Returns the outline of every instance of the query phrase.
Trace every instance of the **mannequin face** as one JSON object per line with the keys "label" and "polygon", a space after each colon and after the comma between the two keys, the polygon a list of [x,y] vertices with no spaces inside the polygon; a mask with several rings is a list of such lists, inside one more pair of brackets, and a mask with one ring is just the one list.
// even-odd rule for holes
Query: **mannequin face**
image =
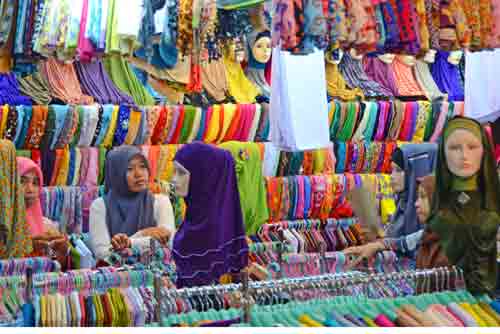
{"label": "mannequin face", "polygon": [[362,54],[358,54],[357,50],[353,48],[350,51],[351,56],[355,59],[360,60],[364,57],[363,56]]}
{"label": "mannequin face", "polygon": [[455,51],[451,52],[448,58],[448,62],[454,65],[459,65],[461,59],[463,55],[463,52],[461,51]]}
{"label": "mannequin face", "polygon": [[148,185],[149,179],[149,171],[147,167],[143,158],[139,157],[135,157],[130,160],[126,174],[128,187],[131,192],[141,192],[148,189]]}
{"label": "mannequin face", "polygon": [[466,178],[473,176],[480,171],[484,148],[481,141],[469,131],[462,129],[457,129],[448,136],[445,145],[445,154],[448,168],[451,173],[459,177]]}
{"label": "mannequin face", "polygon": [[21,176],[21,185],[23,189],[25,204],[28,209],[35,203],[39,201],[40,189],[40,181],[35,171],[31,171]]}
{"label": "mannequin face", "polygon": [[424,57],[424,61],[428,63],[434,63],[437,51],[431,49],[430,51],[429,49]]}
{"label": "mannequin face", "polygon": [[409,65],[407,66],[412,66],[416,65],[416,58],[415,56],[407,55],[403,55],[405,56],[401,56],[400,58],[404,64]]}
{"label": "mannequin face", "polygon": [[260,63],[264,63],[264,64],[268,62],[271,56],[271,39],[268,37],[260,37],[255,43],[252,48],[252,53],[256,61]]}
{"label": "mannequin face", "polygon": [[187,196],[189,192],[190,172],[186,168],[176,161],[174,161],[174,174],[172,179],[172,183],[174,186],[176,195],[183,197]]}
{"label": "mannequin face", "polygon": [[382,54],[384,55],[379,55],[378,58],[385,63],[389,64],[393,62],[396,55],[394,54]]}
{"label": "mannequin face", "polygon": [[392,168],[391,181],[391,185],[395,193],[400,193],[404,191],[405,189],[405,173],[397,164],[393,163],[391,163]]}

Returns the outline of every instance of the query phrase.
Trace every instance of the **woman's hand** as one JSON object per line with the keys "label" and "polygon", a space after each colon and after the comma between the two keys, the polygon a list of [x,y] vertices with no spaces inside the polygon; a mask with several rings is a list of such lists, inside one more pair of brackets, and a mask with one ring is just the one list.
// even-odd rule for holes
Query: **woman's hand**
{"label": "woman's hand", "polygon": [[360,246],[352,247],[348,248],[343,251],[346,256],[352,255],[357,257],[354,261],[350,263],[349,267],[355,267],[360,264],[363,260],[371,258],[376,255],[377,252],[385,250],[385,244],[381,241],[376,241]]}
{"label": "woman's hand", "polygon": [[114,236],[113,237],[111,241],[112,247],[116,250],[121,250],[132,247],[131,246],[131,241],[129,237],[125,234],[119,233],[121,234],[117,234]]}
{"label": "woman's hand", "polygon": [[165,245],[168,243],[171,236],[171,232],[168,230],[162,227],[150,227],[152,228],[147,228],[140,231],[141,236],[153,238],[159,242],[163,245]]}

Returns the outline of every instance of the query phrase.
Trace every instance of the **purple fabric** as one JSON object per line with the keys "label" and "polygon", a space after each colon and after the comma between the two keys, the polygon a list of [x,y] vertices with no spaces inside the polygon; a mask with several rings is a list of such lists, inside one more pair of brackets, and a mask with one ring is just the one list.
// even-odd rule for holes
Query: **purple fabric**
{"label": "purple fabric", "polygon": [[19,105],[32,105],[32,101],[30,97],[25,96],[21,94],[19,90],[18,83],[14,74],[12,73],[5,73],[0,75],[0,104]]}
{"label": "purple fabric", "polygon": [[200,327],[229,327],[235,324],[237,324],[241,323],[241,318],[237,318],[235,319],[225,320],[215,321],[208,323],[201,324]]}
{"label": "purple fabric", "polygon": [[197,142],[183,146],[177,153],[174,159],[190,172],[189,192],[185,200],[187,208],[185,219],[175,235],[173,246],[173,256],[177,269],[177,287],[206,285],[216,282],[224,274],[231,272],[238,272],[248,265],[248,246],[246,240],[235,168],[235,161],[229,152],[210,145]]}
{"label": "purple fabric", "polygon": [[385,63],[381,61],[378,57],[374,57],[366,56],[363,61],[363,67],[368,77],[377,82],[383,86],[391,91],[395,96],[398,95],[398,91],[396,83],[392,69]]}
{"label": "purple fabric", "polygon": [[441,91],[447,93],[449,101],[464,101],[464,91],[460,83],[460,74],[458,66],[456,66],[448,62],[449,52],[442,51],[438,51],[435,62],[432,66],[431,71],[433,77],[436,83]]}
{"label": "purple fabric", "polygon": [[[104,200],[106,207],[106,222],[111,236],[121,233],[131,236],[140,230],[157,225],[154,219],[154,198],[148,189],[139,193],[130,192],[127,181],[127,172],[129,163],[133,158],[138,156],[143,158],[144,163],[149,170],[148,162],[138,147],[134,146],[120,146],[109,152],[107,156],[105,168],[105,187],[108,193],[104,196]],[[148,182],[148,180],[143,181]]]}
{"label": "purple fabric", "polygon": [[86,63],[80,62],[75,62],[75,67],[82,89],[84,93],[93,97],[99,104],[112,104],[116,105],[123,104],[134,104],[133,98],[118,89],[111,79],[109,77],[103,66],[102,62],[98,60],[93,62]]}

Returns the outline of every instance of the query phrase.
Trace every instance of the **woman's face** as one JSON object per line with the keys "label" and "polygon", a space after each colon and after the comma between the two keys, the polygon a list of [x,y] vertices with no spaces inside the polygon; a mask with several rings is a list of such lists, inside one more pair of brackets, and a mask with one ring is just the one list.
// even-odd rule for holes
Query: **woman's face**
{"label": "woman's face", "polygon": [[422,224],[425,224],[430,214],[430,202],[429,197],[426,192],[425,189],[422,185],[418,185],[417,195],[417,199],[415,203],[417,217],[419,222]]}
{"label": "woman's face", "polygon": [[400,193],[404,191],[405,189],[405,173],[397,164],[393,163],[391,163],[392,168],[391,181],[391,185],[395,193]]}
{"label": "woman's face", "polygon": [[21,184],[23,189],[24,195],[25,204],[28,209],[35,203],[39,201],[40,191],[40,181],[38,176],[35,171],[31,171],[21,176]]}
{"label": "woman's face", "polygon": [[149,171],[145,162],[143,158],[138,156],[131,159],[129,163],[126,176],[127,176],[127,181],[128,187],[131,192],[135,192],[137,193],[142,191],[147,190],[148,186],[149,178]]}
{"label": "woman's face", "polygon": [[459,177],[468,178],[478,173],[481,167],[484,148],[480,139],[473,135],[471,132],[464,129],[457,129],[448,136],[445,146],[445,154],[448,168],[451,173]]}
{"label": "woman's face", "polygon": [[189,190],[190,176],[190,172],[186,168],[176,161],[174,161],[174,176],[173,174],[172,182],[175,188],[175,193],[179,196],[184,197],[188,196]]}

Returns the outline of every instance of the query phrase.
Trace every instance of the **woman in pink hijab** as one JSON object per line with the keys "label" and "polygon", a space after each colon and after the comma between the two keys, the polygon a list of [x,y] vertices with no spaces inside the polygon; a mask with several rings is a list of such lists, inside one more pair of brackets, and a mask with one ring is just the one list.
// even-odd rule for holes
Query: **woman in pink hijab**
{"label": "woman in pink hijab", "polygon": [[18,157],[17,160],[18,171],[21,179],[21,183],[23,190],[26,209],[26,214],[28,225],[30,229],[32,237],[39,237],[44,234],[54,232],[51,230],[57,230],[57,225],[43,216],[40,200],[41,188],[43,181],[43,175],[41,169],[33,160],[22,157]]}
{"label": "woman in pink hijab", "polygon": [[[34,253],[31,256],[46,256],[53,255],[60,263],[63,270],[68,269],[69,265],[67,260],[68,240],[66,236],[58,231],[58,225],[49,219],[43,216],[40,200],[41,189],[43,182],[43,175],[41,169],[35,162],[30,159],[18,156],[17,161],[18,172],[20,176],[25,201],[27,222],[32,236]],[[49,252],[49,247],[53,252]]]}

